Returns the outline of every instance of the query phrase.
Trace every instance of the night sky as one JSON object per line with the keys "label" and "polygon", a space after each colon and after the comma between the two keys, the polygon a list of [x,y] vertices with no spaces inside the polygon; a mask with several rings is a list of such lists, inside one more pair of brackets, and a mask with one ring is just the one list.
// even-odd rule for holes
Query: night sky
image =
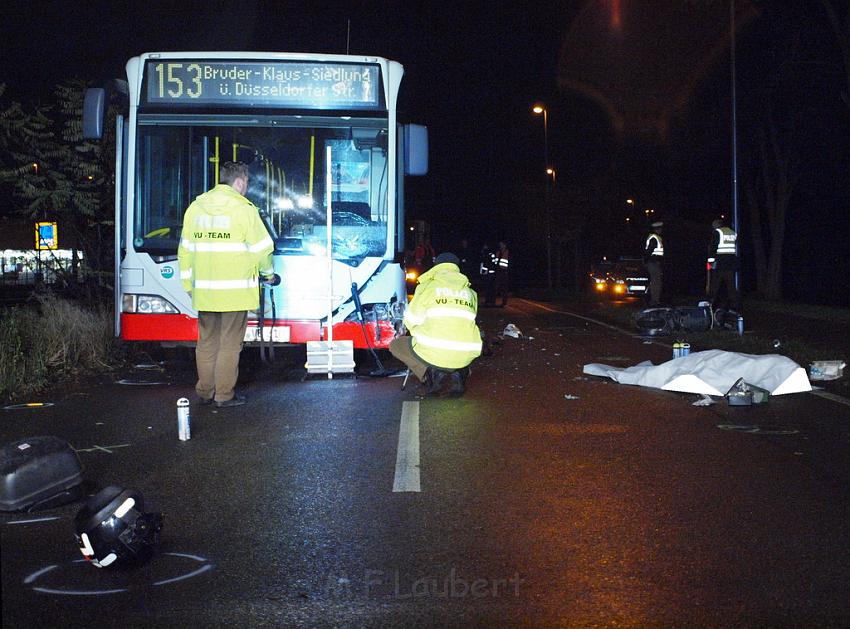
{"label": "night sky", "polygon": [[[638,15],[636,0],[574,0],[565,2],[423,3],[399,2],[133,2],[7,2],[0,27],[1,81],[7,84],[5,100],[48,101],[53,86],[67,75],[98,82],[122,76],[126,59],[143,52],[174,50],[249,50],[330,52],[379,55],[402,62],[406,71],[400,106],[405,120],[429,126],[431,174],[408,185],[408,215],[430,220],[446,246],[464,234],[477,238],[511,235],[518,271],[528,277],[541,273],[539,247],[527,228],[545,185],[542,119],[530,112],[536,100],[549,107],[549,162],[558,170],[558,221],[591,223],[609,232],[622,230],[626,197],[636,197],[665,219],[696,227],[721,213],[732,214],[730,56],[725,47],[704,56],[705,64],[683,102],[678,102],[663,140],[638,132],[616,133],[611,119],[595,100],[570,88],[563,74],[593,66],[615,86],[631,78],[627,92],[636,97],[619,103],[631,120],[645,115],[639,96],[651,87],[656,104],[668,96],[659,86],[666,83],[674,95],[682,95],[682,77],[669,71],[675,49],[642,65],[623,66],[643,49],[656,53],[689,26],[659,13],[668,23]],[[850,290],[847,236],[850,231],[850,188],[848,184],[850,108],[840,98],[848,89],[837,44],[819,2],[738,2],[756,13],[737,34],[738,139],[742,152],[755,136],[752,112],[758,111],[758,96],[796,44],[802,51],[798,71],[786,73],[776,116],[794,140],[799,167],[789,214],[786,289],[793,297],[847,304]],[[586,232],[583,256],[629,254],[641,235],[610,237]],[[729,7],[723,0],[684,0],[672,4],[684,11],[711,14],[711,6]],[[694,32],[692,48],[698,48],[728,27],[728,7],[703,39]],[[822,286],[825,274],[837,277],[838,299]],[[833,0],[842,16],[848,2]],[[741,213],[746,212],[744,193],[739,191]],[[635,67],[649,79],[636,81]]]}

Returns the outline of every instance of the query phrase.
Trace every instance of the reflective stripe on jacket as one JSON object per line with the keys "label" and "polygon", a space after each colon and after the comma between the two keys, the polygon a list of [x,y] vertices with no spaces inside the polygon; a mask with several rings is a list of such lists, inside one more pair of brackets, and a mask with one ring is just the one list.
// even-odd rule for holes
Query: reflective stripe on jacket
{"label": "reflective stripe on jacket", "polygon": [[507,271],[509,267],[509,253],[507,249],[500,249],[494,254],[492,258],[494,267],[496,271]]}
{"label": "reflective stripe on jacket", "polygon": [[728,227],[715,228],[718,233],[718,242],[716,250],[716,255],[737,255],[737,250],[736,242],[737,240],[737,235],[735,231]]}
{"label": "reflective stripe on jacket", "polygon": [[467,277],[460,273],[456,264],[442,262],[420,276],[418,285],[404,315],[404,323],[411,335],[413,348],[416,354],[425,361],[435,366],[450,369],[464,368],[481,354],[482,345],[480,332],[475,322],[478,302],[477,294],[470,286]]}
{"label": "reflective stripe on jacket", "polygon": [[655,239],[656,243],[649,256],[658,257],[663,257],[664,255],[663,241],[660,235],[656,233],[650,233],[646,241],[646,249],[649,250],[650,244],[653,239]]}
{"label": "reflective stripe on jacket", "polygon": [[274,244],[254,205],[228,184],[218,184],[211,190],[197,197],[185,212],[178,256],[181,280],[184,289],[191,292],[193,308],[200,311],[226,312],[255,310],[259,307],[258,276],[273,274],[272,255]]}

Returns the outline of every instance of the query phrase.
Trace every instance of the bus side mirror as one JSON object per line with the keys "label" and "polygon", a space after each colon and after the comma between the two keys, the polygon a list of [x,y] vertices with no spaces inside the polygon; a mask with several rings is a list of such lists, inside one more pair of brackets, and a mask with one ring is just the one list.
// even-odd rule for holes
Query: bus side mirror
{"label": "bus side mirror", "polygon": [[83,106],[83,139],[100,140],[103,136],[104,117],[112,94],[119,94],[122,98],[122,103],[125,109],[129,103],[129,95],[128,86],[126,81],[116,79],[107,82],[103,88],[89,88],[85,91]]}
{"label": "bus side mirror", "polygon": [[106,92],[105,88],[88,88],[85,92],[83,107],[83,138],[89,140],[100,140],[103,136],[103,127]]}
{"label": "bus side mirror", "polygon": [[428,171],[428,128],[422,125],[411,124],[407,124],[403,126],[404,134],[404,167],[405,175],[417,176],[420,175],[426,175]]}

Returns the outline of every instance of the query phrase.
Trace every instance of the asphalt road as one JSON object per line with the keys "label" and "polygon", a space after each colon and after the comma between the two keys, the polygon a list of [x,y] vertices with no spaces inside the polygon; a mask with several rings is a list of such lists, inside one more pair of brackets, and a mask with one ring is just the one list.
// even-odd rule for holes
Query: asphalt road
{"label": "asphalt road", "polygon": [[[77,448],[90,486],[118,484],[142,490],[149,509],[164,512],[165,525],[158,555],[144,567],[115,573],[82,563],[71,529],[78,504],[30,514],[0,514],[3,626],[252,626],[845,626],[850,624],[850,533],[846,479],[850,469],[850,405],[808,393],[771,398],[764,407],[692,406],[696,396],[628,386],[581,374],[584,363],[624,365],[668,360],[671,349],[572,315],[572,307],[515,300],[506,309],[482,310],[483,324],[495,341],[493,355],[477,361],[464,398],[420,398],[413,383],[401,391],[402,378],[303,377],[303,349],[279,351],[275,367],[244,356],[243,381],[250,404],[234,409],[192,408],[192,440],[177,440],[175,401],[192,393],[192,362],[176,352],[158,369],[136,368],[75,390],[57,389],[40,398],[54,406],[0,411],[0,442],[46,434],[62,437]],[[510,322],[523,331],[522,339],[495,336]],[[758,431],[729,430],[729,426],[758,427]]]}

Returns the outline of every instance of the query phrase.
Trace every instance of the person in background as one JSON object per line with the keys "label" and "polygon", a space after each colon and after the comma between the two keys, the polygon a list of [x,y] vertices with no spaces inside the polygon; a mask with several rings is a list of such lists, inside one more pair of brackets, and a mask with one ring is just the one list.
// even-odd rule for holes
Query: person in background
{"label": "person in background", "polygon": [[178,260],[183,288],[191,295],[193,308],[198,311],[198,341],[196,347],[197,383],[195,388],[202,405],[214,403],[218,408],[244,405],[245,399],[235,393],[240,354],[247,325],[247,312],[259,308],[258,275],[267,283],[274,285],[281,279],[274,274],[272,260],[273,242],[255,206],[245,197],[249,181],[249,168],[242,162],[226,162],[221,168],[219,178],[221,183],[196,198],[188,207],[183,218],[182,235],[178,250]]}
{"label": "person in background", "polygon": [[654,222],[647,237],[644,255],[644,261],[646,265],[650,280],[649,291],[650,299],[649,303],[651,307],[660,305],[663,286],[663,270],[662,266],[664,259],[664,247],[661,234],[663,227],[663,222]]}
{"label": "person in background", "polygon": [[500,307],[506,307],[508,300],[509,277],[510,255],[506,242],[502,240],[498,244],[498,248],[493,257],[494,276],[493,299],[491,303],[495,304],[495,297],[500,299]]}
{"label": "person in background", "polygon": [[483,294],[485,299],[484,306],[494,304],[494,279],[495,274],[494,259],[494,254],[488,242],[482,244],[479,257],[478,278],[476,284],[476,290]]}
{"label": "person in background", "polygon": [[465,275],[470,282],[474,285],[476,276],[478,272],[476,257],[469,244],[468,239],[462,238],[457,249],[457,255],[460,260],[460,272]]}
{"label": "person in background", "polygon": [[[742,305],[739,291],[736,284],[735,277],[738,265],[737,233],[725,224],[723,220],[717,219],[712,222],[713,233],[709,248],[706,267],[709,274],[708,293],[713,311],[722,305],[727,305],[733,310],[741,314]],[[719,298],[721,290],[725,290],[725,301],[721,302]]]}
{"label": "person in background", "polygon": [[429,238],[425,238],[414,250],[414,264],[421,272],[428,269],[433,265],[435,257],[435,252]]}
{"label": "person in background", "polygon": [[393,356],[402,361],[425,386],[429,394],[438,393],[446,374],[451,374],[452,386],[450,394],[457,396],[464,394],[469,371],[469,364],[482,353],[482,341],[480,331],[476,323],[478,300],[477,293],[471,288],[468,278],[459,271],[460,260],[455,254],[445,252],[437,256],[434,267],[422,275],[413,297],[406,309],[403,322],[410,335],[399,336],[390,343],[389,349]]}

